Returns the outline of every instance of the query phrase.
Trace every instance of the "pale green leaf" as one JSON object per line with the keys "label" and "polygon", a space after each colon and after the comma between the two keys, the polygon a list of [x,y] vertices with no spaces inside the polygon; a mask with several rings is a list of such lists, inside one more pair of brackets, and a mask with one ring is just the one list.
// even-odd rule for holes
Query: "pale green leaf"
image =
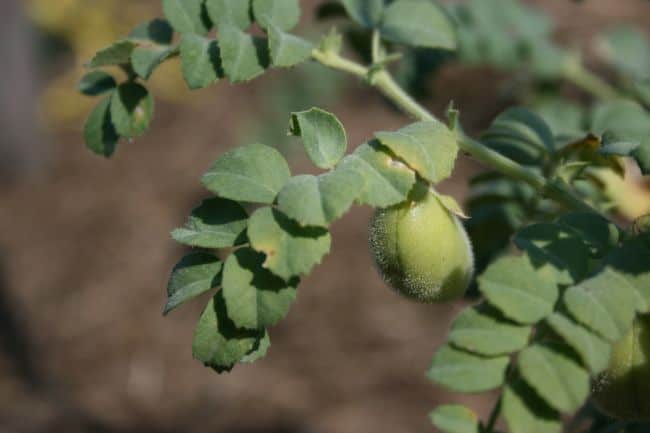
{"label": "pale green leaf", "polygon": [[261,144],[251,144],[234,149],[221,156],[203,176],[202,181],[207,189],[225,198],[240,201],[269,204],[273,203],[278,193],[290,176],[289,166],[283,156],[274,148]]}
{"label": "pale green leaf", "polygon": [[303,226],[326,226],[342,216],[350,207],[358,195],[363,183],[363,178],[356,172],[342,168],[338,168],[331,172],[319,176],[305,175],[297,176],[290,179],[280,192],[278,198],[278,206],[280,210]]}
{"label": "pale green leaf", "polygon": [[248,216],[244,208],[237,202],[218,197],[202,201],[200,206],[193,210],[191,215],[184,227],[173,230],[172,237],[178,242],[186,245],[207,248],[222,248],[235,246],[244,242]]}
{"label": "pale green leaf", "polygon": [[546,404],[525,382],[520,380],[507,385],[503,394],[502,409],[503,415],[509,428],[510,433],[562,433],[562,425],[559,413]]}
{"label": "pale green leaf", "polygon": [[352,19],[363,26],[368,27],[374,27],[380,22],[384,8],[384,0],[341,0],[341,2]]}
{"label": "pale green leaf", "polygon": [[625,279],[627,283],[632,285],[645,300],[646,306],[650,308],[650,244],[641,238],[636,238],[624,242],[621,247],[612,252],[605,260],[606,266],[614,270]]}
{"label": "pale green leaf", "polygon": [[224,25],[232,25],[244,30],[248,28],[251,24],[250,13],[250,0],[206,0],[205,4],[208,14],[219,30]]}
{"label": "pale green leaf", "polygon": [[178,32],[182,34],[189,33],[205,34],[209,31],[208,21],[205,15],[204,4],[204,0],[162,0],[162,5],[165,16],[173,28]]}
{"label": "pale green leaf", "polygon": [[427,374],[430,379],[436,383],[456,392],[473,393],[486,391],[497,388],[503,384],[506,369],[510,361],[508,356],[489,358],[475,355],[444,345],[438,349],[433,359],[431,367]]}
{"label": "pale green leaf", "polygon": [[320,168],[326,169],[334,167],[341,159],[345,154],[347,147],[347,139],[345,131],[340,121],[332,114],[317,108],[310,108],[312,109],[300,112],[292,113],[290,124],[290,131],[293,135],[301,137],[308,155],[314,164]]}
{"label": "pale green leaf", "polygon": [[264,29],[274,26],[283,31],[287,31],[295,27],[299,20],[300,16],[300,6],[298,0],[252,0],[252,7],[256,22]]}
{"label": "pale green leaf", "polygon": [[527,346],[532,330],[530,326],[522,326],[511,322],[506,319],[494,308],[486,304],[482,304],[464,310],[454,321],[448,336],[448,341],[455,346],[468,351],[487,356],[505,355],[522,349]]}
{"label": "pale green leaf", "polygon": [[313,45],[308,41],[304,39],[282,31],[278,27],[271,25],[268,29],[268,34],[271,63],[274,67],[290,67],[295,66],[309,59],[313,49]]}
{"label": "pale green leaf", "polygon": [[471,410],[461,405],[440,405],[431,413],[430,417],[432,424],[442,432],[447,433],[479,433],[479,423],[477,415]]}
{"label": "pale green leaf", "polygon": [[387,40],[405,45],[450,50],[456,49],[457,45],[456,31],[451,21],[447,15],[439,6],[428,0],[396,0],[385,8],[380,27],[382,37]]}
{"label": "pale green leaf", "polygon": [[407,166],[400,161],[386,148],[377,141],[373,141],[360,145],[352,154],[345,157],[340,164],[343,168],[358,172],[363,178],[363,186],[357,201],[361,204],[365,204],[375,207],[387,207],[405,201],[416,180],[415,173]]}
{"label": "pale green leaf", "polygon": [[207,305],[200,318],[194,334],[193,347],[193,356],[219,373],[229,371],[240,361],[249,360],[251,355],[259,354],[259,350],[267,337],[265,329],[257,330],[248,330],[238,329],[229,318],[222,292],[218,292]]}
{"label": "pale green leaf", "polygon": [[375,135],[380,142],[403,160],[421,176],[430,182],[437,183],[450,176],[453,170],[458,151],[458,146],[455,135],[442,122],[422,121],[407,126],[395,132],[377,132]]}
{"label": "pale green leaf", "polygon": [[180,46],[181,65],[184,78],[190,89],[197,89],[206,87],[218,81],[224,74],[221,63],[220,51],[218,41],[193,34],[184,34]]}
{"label": "pale green leaf", "polygon": [[535,344],[520,352],[518,359],[518,367],[522,377],[549,405],[559,411],[570,413],[578,409],[585,401],[589,393],[590,388],[589,373],[573,360],[565,348],[559,345],[541,344]]}
{"label": "pale green leaf", "polygon": [[249,221],[248,234],[252,247],[259,252],[263,252],[267,256],[263,266],[281,277],[286,281],[293,277],[309,273],[316,264],[320,263],[324,255],[329,252],[331,241],[330,233],[325,229],[318,227],[301,227],[295,222],[279,211],[268,207],[264,207],[254,212]]}
{"label": "pale green leaf", "polygon": [[152,96],[144,86],[134,82],[129,82],[119,85],[117,89],[112,95],[110,109],[112,121],[118,134],[121,136],[130,138],[141,136],[148,128],[153,116],[154,108],[154,101]]}
{"label": "pale green leaf", "polygon": [[564,301],[568,310],[577,321],[596,332],[604,338],[611,342],[617,341],[627,333],[638,308],[640,296],[636,290],[627,279],[617,272],[611,269],[605,269],[591,278],[582,282],[578,285],[568,289],[564,296]]}
{"label": "pale green leaf", "polygon": [[103,99],[92,111],[84,126],[84,139],[87,147],[95,153],[102,156],[109,157],[114,153],[119,137],[112,122],[110,109],[111,99],[111,94]]}
{"label": "pale green leaf", "polygon": [[507,317],[519,323],[526,324],[532,324],[537,322],[552,313],[556,301],[558,297],[558,287],[553,281],[542,277],[532,265],[528,257],[524,256],[506,256],[494,261],[478,279],[480,290],[491,304],[496,307]]}
{"label": "pale green leaf", "polygon": [[264,255],[249,248],[241,248],[230,255],[225,263],[223,273],[222,289],[227,308],[228,315],[238,328],[254,329],[264,328],[275,324],[285,317],[296,297],[296,281],[287,283],[263,267]]}
{"label": "pale green leaf", "polygon": [[223,264],[217,257],[212,254],[204,252],[191,252],[182,258],[173,270],[167,286],[168,299],[163,312],[164,315],[186,302],[220,285],[221,279],[221,273]]}
{"label": "pale green leaf", "polygon": [[267,331],[262,338],[257,342],[253,350],[243,357],[239,362],[244,363],[252,363],[266,356],[271,345],[270,337]]}
{"label": "pale green leaf", "polygon": [[175,48],[170,46],[151,44],[137,46],[133,51],[131,57],[131,64],[137,75],[146,80],[150,77],[155,68],[161,64],[165,60],[174,52]]}
{"label": "pale green leaf", "polygon": [[83,76],[78,85],[78,88],[81,93],[88,96],[96,96],[107,92],[114,89],[117,85],[115,79],[109,74],[102,71],[91,71]]}
{"label": "pale green leaf", "polygon": [[624,74],[634,78],[646,77],[650,76],[650,43],[646,35],[639,29],[628,26],[620,26],[609,31],[603,36],[600,48],[600,53]]}
{"label": "pale green leaf", "polygon": [[262,74],[269,65],[269,55],[267,41],[244,32],[240,29],[230,24],[224,24],[219,31],[220,40],[219,40],[222,64],[226,75],[232,83],[249,81]]}
{"label": "pale green leaf", "polygon": [[558,313],[554,313],[545,319],[550,327],[559,335],[578,353],[584,363],[594,375],[599,373],[607,368],[611,354],[611,346],[609,343],[567,317]]}
{"label": "pale green leaf", "polygon": [[132,52],[135,49],[136,45],[133,41],[127,40],[120,40],[98,51],[89,63],[89,67],[95,68],[118,65],[129,64]]}

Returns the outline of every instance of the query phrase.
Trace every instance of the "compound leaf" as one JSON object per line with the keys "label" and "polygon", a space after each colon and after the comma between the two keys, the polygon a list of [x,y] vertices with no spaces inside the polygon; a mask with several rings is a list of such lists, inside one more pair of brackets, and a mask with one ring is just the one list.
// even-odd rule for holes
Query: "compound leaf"
{"label": "compound leaf", "polygon": [[167,286],[168,300],[165,306],[163,313],[165,315],[182,304],[220,285],[221,279],[221,273],[223,264],[215,255],[204,252],[191,252],[183,257],[174,268]]}
{"label": "compound leaf", "polygon": [[154,108],[154,101],[152,96],[144,86],[134,82],[128,82],[120,85],[112,95],[110,109],[112,121],[118,134],[121,136],[130,138],[140,136],[147,130],[153,116]]}
{"label": "compound leaf", "polygon": [[605,269],[593,277],[582,282],[578,285],[570,288],[565,292],[564,301],[568,310],[576,320],[611,342],[617,341],[626,334],[631,325],[639,304],[640,296],[632,284],[622,275],[611,269]]}
{"label": "compound leaf", "polygon": [[206,87],[218,81],[224,76],[221,60],[219,46],[216,40],[210,39],[194,34],[184,34],[180,46],[181,65],[184,79],[190,89],[197,89]]}
{"label": "compound leaf", "polygon": [[251,356],[255,359],[263,355],[266,351],[259,352],[267,338],[265,329],[257,330],[247,330],[237,328],[228,316],[223,294],[220,290],[208,303],[200,318],[194,333],[193,348],[193,356],[219,373],[231,370],[237,362],[251,360]]}
{"label": "compound leaf", "polygon": [[275,324],[280,320],[285,317],[296,297],[295,281],[287,283],[263,267],[264,255],[249,248],[241,248],[230,255],[224,264],[222,289],[229,317],[238,328],[255,329],[264,328]]}
{"label": "compound leaf", "polygon": [[321,261],[324,255],[329,252],[331,241],[330,233],[325,229],[320,227],[302,227],[278,210],[268,207],[264,207],[254,212],[249,221],[248,234],[252,247],[259,252],[263,252],[267,256],[263,266],[287,281],[292,277],[309,273],[313,267]]}
{"label": "compound leaf", "polygon": [[243,31],[251,25],[250,12],[250,0],[206,0],[206,8],[209,16],[212,21],[217,27],[219,29],[224,25],[231,25],[237,27]]}
{"label": "compound leaf", "polygon": [[107,92],[114,89],[117,85],[115,79],[109,74],[102,71],[91,71],[83,76],[78,85],[78,88],[81,93],[88,96],[96,96]]}
{"label": "compound leaf", "polygon": [[283,31],[287,31],[295,27],[299,20],[300,16],[300,6],[298,0],[252,0],[252,7],[256,22],[264,29],[269,29],[272,25]]}
{"label": "compound leaf", "polygon": [[387,40],[412,46],[452,50],[456,49],[457,45],[456,32],[452,23],[444,11],[433,3],[427,0],[396,0],[386,7],[380,27],[382,37]]}
{"label": "compound leaf", "polygon": [[468,351],[482,355],[490,356],[503,355],[518,351],[526,347],[531,334],[532,328],[528,326],[522,326],[504,319],[500,313],[492,307],[486,304],[481,304],[464,310],[453,322],[448,338],[449,342],[455,346]]}
{"label": "compound leaf", "polygon": [[221,27],[219,33],[222,65],[226,75],[232,83],[249,81],[262,74],[269,65],[269,55],[267,41],[244,32],[231,24],[226,24]]}
{"label": "compound leaf", "polygon": [[421,176],[430,182],[437,183],[450,176],[453,170],[458,151],[458,146],[455,135],[442,122],[422,121],[407,126],[395,132],[377,132],[375,135],[380,142],[403,160]]}
{"label": "compound leaf", "polygon": [[589,393],[590,388],[589,373],[573,360],[564,347],[558,345],[542,344],[534,344],[521,352],[518,359],[518,367],[522,377],[548,404],[558,411],[567,412],[572,412],[578,409],[583,404]]}
{"label": "compound leaf", "polygon": [[539,397],[525,382],[519,380],[506,386],[503,394],[502,409],[504,417],[511,433],[560,433],[562,430],[562,424],[560,418],[560,414]]}
{"label": "compound leaf", "polygon": [[199,207],[195,208],[184,227],[173,230],[172,237],[178,242],[186,245],[207,248],[220,248],[231,247],[242,243],[245,239],[245,232],[247,225],[248,216],[244,208],[237,202],[218,197],[203,201]]}
{"label": "compound leaf", "polygon": [[439,348],[433,359],[431,367],[427,374],[430,379],[436,383],[456,392],[473,393],[487,391],[498,387],[503,384],[506,369],[510,361],[508,356],[490,358],[482,357],[456,349],[447,344]]}
{"label": "compound leaf", "polygon": [[357,201],[361,204],[365,204],[375,207],[387,207],[402,202],[406,199],[416,180],[415,173],[408,167],[391,154],[389,149],[383,146],[378,141],[374,140],[358,146],[354,153],[345,157],[340,164],[342,168],[351,170],[360,174],[363,179],[363,185]]}
{"label": "compound leaf", "polygon": [[304,39],[285,32],[274,25],[270,25],[268,29],[269,48],[272,66],[277,67],[290,67],[295,66],[307,60],[311,56],[313,45],[308,41]]}
{"label": "compound leaf", "polygon": [[206,18],[204,7],[204,0],[163,0],[162,5],[165,16],[173,28],[178,32],[182,34],[189,33],[205,34],[209,31],[208,20]]}
{"label": "compound leaf", "polygon": [[345,131],[342,124],[333,114],[317,108],[312,108],[305,111],[292,113],[290,124],[290,133],[301,138],[309,157],[315,165],[320,168],[327,169],[334,167],[341,159],[344,156],[347,149],[347,139]]}
{"label": "compound leaf", "polygon": [[290,176],[289,166],[283,156],[274,148],[261,144],[251,144],[234,149],[222,155],[202,177],[202,182],[207,189],[225,198],[240,201],[269,204],[273,203],[277,195]]}
{"label": "compound leaf", "polygon": [[553,331],[563,338],[565,342],[573,348],[581,358],[584,363],[594,375],[598,374],[607,368],[611,354],[611,345],[606,341],[562,314],[558,313],[554,313],[545,319]]}
{"label": "compound leaf", "polygon": [[365,27],[371,28],[376,26],[380,22],[384,8],[384,0],[340,0],[349,16],[355,21]]}
{"label": "compound leaf", "polygon": [[430,419],[433,425],[442,432],[447,433],[479,433],[479,423],[477,415],[471,410],[461,405],[440,405],[430,415]]}
{"label": "compound leaf", "polygon": [[110,157],[114,152],[120,137],[116,131],[112,121],[110,109],[111,99],[110,95],[103,99],[92,111],[84,126],[84,138],[86,145],[92,152],[105,157]]}
{"label": "compound leaf", "polygon": [[552,313],[556,301],[558,297],[558,286],[552,281],[545,278],[537,272],[527,256],[507,256],[494,261],[478,279],[480,290],[491,304],[496,307],[507,317],[519,323],[526,324],[532,324],[537,322]]}

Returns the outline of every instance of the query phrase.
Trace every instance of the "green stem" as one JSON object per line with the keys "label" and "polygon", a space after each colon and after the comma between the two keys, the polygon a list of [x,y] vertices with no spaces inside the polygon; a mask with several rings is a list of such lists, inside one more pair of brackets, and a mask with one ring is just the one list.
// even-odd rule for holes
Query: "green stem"
{"label": "green stem", "polygon": [[576,86],[600,99],[605,100],[619,99],[622,97],[616,89],[608,83],[584,67],[582,63],[576,60],[567,66],[564,70],[563,76],[568,81],[572,83]]}
{"label": "green stem", "polygon": [[[463,133],[459,131],[459,145],[462,150],[468,153],[483,163],[511,178],[525,182],[540,192],[572,209],[595,212],[599,213],[571,191],[563,184],[549,181],[543,176],[525,167],[495,151]],[[316,49],[312,53],[312,58],[325,66],[346,72],[366,80],[400,108],[405,113],[416,119],[424,121],[440,121],[409,95],[404,90],[385,69],[370,69],[342,57],[337,52]]]}

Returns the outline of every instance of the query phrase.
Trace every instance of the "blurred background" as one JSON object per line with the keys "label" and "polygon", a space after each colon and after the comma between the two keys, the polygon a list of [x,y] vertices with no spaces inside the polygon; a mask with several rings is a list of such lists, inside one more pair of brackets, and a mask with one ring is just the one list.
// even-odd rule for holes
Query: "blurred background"
{"label": "blurred background", "polygon": [[[205,90],[189,93],[174,61],[155,73],[151,86],[158,102],[151,132],[132,143],[123,143],[110,161],[86,151],[82,138],[83,121],[96,101],[76,93],[76,83],[83,74],[83,65],[97,49],[122,36],[140,22],[161,14],[159,0],[7,0],[0,3],[0,55],[4,63],[0,86],[0,428],[1,433],[110,432],[339,433],[432,431],[426,414],[440,402],[462,401],[427,382],[424,373],[450,322],[462,306],[423,306],[402,299],[386,288],[374,270],[367,249],[367,223],[371,210],[358,207],[333,227],[333,251],[302,284],[299,297],[288,318],[272,330],[273,345],[267,357],[258,363],[236,367],[231,374],[217,375],[191,358],[192,330],[204,303],[194,301],[164,319],[161,314],[169,271],[184,251],[169,236],[170,230],[183,224],[192,207],[209,194],[200,187],[199,177],[222,152],[241,144],[260,141],[280,148],[300,170],[308,165],[296,141],[285,134],[289,112],[317,105],[335,113],[345,125],[352,145],[360,144],[376,130],[398,128],[408,121],[363,84],[311,64],[291,71],[270,72],[248,85],[232,86],[224,82]],[[475,132],[485,127],[495,115],[514,102],[510,92],[513,76],[488,67],[445,66],[417,84],[429,107],[440,115],[452,98],[462,111],[465,128]],[[627,23],[650,29],[650,3],[637,0],[531,1],[524,2],[541,9],[558,23],[554,39],[584,52],[588,63],[600,69],[593,45],[593,34],[607,27]],[[454,176],[442,189],[461,199],[467,195],[466,178],[480,169],[470,160],[462,159]],[[331,24],[315,24],[314,12],[319,0],[302,0],[301,34],[317,34]],[[484,415],[489,410],[484,397],[462,398]],[[581,97],[576,88],[567,91]]]}

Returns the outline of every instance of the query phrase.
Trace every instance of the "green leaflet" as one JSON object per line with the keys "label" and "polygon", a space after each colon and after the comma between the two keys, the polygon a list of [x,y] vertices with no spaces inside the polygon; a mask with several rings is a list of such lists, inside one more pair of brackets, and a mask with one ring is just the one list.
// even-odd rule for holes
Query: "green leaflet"
{"label": "green leaflet", "polygon": [[268,204],[273,203],[278,193],[290,176],[289,166],[283,156],[275,149],[262,144],[252,144],[236,148],[222,155],[202,177],[202,182],[207,189],[225,198],[240,201]]}
{"label": "green leaflet", "polygon": [[327,169],[334,167],[341,159],[344,156],[347,149],[347,139],[345,131],[340,121],[332,114],[317,108],[310,108],[312,109],[300,112],[292,113],[290,124],[290,133],[301,138],[309,157],[315,165],[320,168]]}
{"label": "green leaflet", "polygon": [[221,61],[226,75],[232,83],[238,83],[252,80],[263,73],[269,64],[269,58],[268,45],[265,39],[253,36],[230,24],[224,24],[220,29],[219,34],[220,38],[219,41],[221,52]]}
{"label": "green leaflet", "polygon": [[252,247],[256,250],[267,255],[263,266],[287,281],[293,277],[309,273],[316,264],[320,263],[324,255],[329,252],[331,241],[330,233],[325,229],[320,227],[301,227],[281,212],[269,207],[263,207],[254,212],[249,221],[248,234]]}
{"label": "green leaflet", "polygon": [[296,297],[296,287],[297,281],[286,282],[263,267],[264,255],[249,248],[241,248],[230,255],[226,261],[223,273],[223,293],[229,316],[235,325],[240,328],[253,329],[261,329],[275,324],[286,316],[292,303]]}
{"label": "green leaflet", "polygon": [[612,269],[618,273],[627,283],[632,285],[638,293],[645,301],[645,309],[642,308],[641,301],[637,302],[637,311],[647,312],[650,307],[650,244],[641,237],[626,240],[619,248],[615,250],[606,258],[605,263],[606,268]]}
{"label": "green leaflet", "polygon": [[384,0],[341,0],[341,2],[350,16],[358,23],[365,27],[375,27],[380,22],[384,8]]}
{"label": "green leaflet", "polygon": [[378,141],[374,140],[359,146],[354,152],[343,159],[340,164],[341,168],[357,172],[363,179],[363,186],[356,202],[376,207],[386,207],[405,201],[415,182],[415,173],[392,155],[388,149],[381,145]]}
{"label": "green leaflet", "polygon": [[153,116],[154,108],[154,102],[153,98],[145,87],[135,82],[127,82],[122,84],[112,93],[111,100],[110,110],[112,121],[118,134],[121,136],[129,138],[141,136],[146,132]]}
{"label": "green leaflet", "polygon": [[104,48],[98,51],[89,63],[89,67],[96,68],[107,66],[129,64],[132,52],[135,48],[137,44],[132,41],[128,40],[119,40]]}
{"label": "green leaflet", "polygon": [[228,316],[225,302],[222,292],[218,292],[207,305],[202,314],[195,330],[193,344],[193,356],[219,373],[229,371],[233,368],[236,363],[254,360],[264,355],[268,346],[268,337],[265,330],[248,330],[238,329]]}
{"label": "green leaflet", "polygon": [[264,29],[269,29],[272,25],[283,31],[288,31],[297,25],[300,17],[300,6],[298,0],[252,0],[252,8],[255,19],[260,26]]}
{"label": "green leaflet", "polygon": [[433,183],[437,183],[449,177],[453,170],[458,152],[458,146],[455,135],[442,122],[422,121],[407,126],[395,132],[377,132],[375,135],[380,142],[403,160],[421,176]]}
{"label": "green leaflet", "polygon": [[219,46],[217,41],[193,34],[185,34],[182,38],[180,49],[181,65],[184,79],[190,89],[198,89],[206,87],[218,81],[225,75],[222,67]]}
{"label": "green leaflet", "polygon": [[481,357],[444,345],[439,348],[433,359],[432,364],[427,376],[436,383],[454,391],[466,393],[482,392],[497,388],[503,384],[505,372],[509,362],[509,356],[504,356],[492,358]]}
{"label": "green leaflet", "polygon": [[503,393],[502,409],[503,415],[509,428],[509,433],[560,433],[562,430],[562,426],[559,413],[553,409],[543,400],[525,383],[521,380],[516,380],[506,386]]}
{"label": "green leaflet", "polygon": [[526,255],[517,257],[513,256],[506,256],[494,261],[478,279],[480,290],[491,304],[499,309],[506,317],[522,324],[533,324],[551,314],[558,297],[558,287],[554,282],[542,276],[533,266]]}
{"label": "green leaflet", "polygon": [[206,0],[205,4],[209,16],[218,29],[225,25],[231,25],[237,27],[242,30],[246,30],[251,25],[250,14],[250,0]]}
{"label": "green leaflet", "polygon": [[162,0],[162,5],[165,16],[173,28],[181,34],[188,33],[206,34],[210,28],[210,24],[203,4],[205,0]]}
{"label": "green leaflet", "polygon": [[112,121],[110,107],[112,96],[109,94],[94,108],[86,122],[84,128],[84,139],[87,147],[96,154],[106,157],[110,157],[114,152],[120,137],[116,131]]}
{"label": "green leaflet", "polygon": [[165,306],[163,313],[165,315],[182,304],[220,285],[221,279],[221,272],[223,264],[217,257],[212,254],[204,252],[193,252],[184,256],[173,269],[167,288],[168,296],[168,300]]}
{"label": "green leaflet", "polygon": [[199,207],[195,208],[184,227],[173,230],[171,235],[177,242],[191,246],[207,248],[223,248],[238,245],[245,241],[245,232],[247,225],[248,215],[243,207],[236,201],[216,197],[203,201]]}
{"label": "green leaflet", "polygon": [[274,25],[269,25],[268,30],[269,48],[272,66],[277,67],[293,67],[309,59],[313,49],[313,45],[308,41],[304,39],[285,32]]}
{"label": "green leaflet", "polygon": [[570,413],[578,409],[585,402],[590,390],[589,373],[573,360],[569,353],[564,346],[535,343],[521,352],[518,359],[518,368],[522,377],[550,406],[559,411]]}
{"label": "green leaflet", "polygon": [[147,46],[139,46],[134,49],[131,56],[131,63],[134,70],[138,75],[145,80],[149,79],[154,70],[158,66],[174,52],[175,48],[169,46],[159,45],[149,45]]}
{"label": "green leaflet", "polygon": [[171,45],[173,38],[173,29],[167,20],[157,18],[150,21],[142,23],[132,30],[129,35],[129,39],[134,40],[150,42],[161,45]]}
{"label": "green leaflet", "polygon": [[561,216],[557,221],[559,223],[569,227],[574,230],[588,247],[592,257],[602,258],[614,248],[615,248],[619,241],[620,235],[618,228],[612,223],[602,216],[592,213],[586,213],[568,213]]}
{"label": "green leaflet", "polygon": [[291,178],[279,193],[278,200],[278,208],[288,216],[304,226],[327,226],[342,216],[351,206],[359,194],[363,180],[359,174],[351,170],[338,168],[328,173],[318,176],[302,175]]}
{"label": "green leaflet", "polygon": [[503,355],[518,351],[526,347],[532,332],[532,328],[528,326],[522,326],[511,322],[506,319],[495,309],[486,304],[482,304],[477,306],[466,308],[454,321],[448,336],[448,341],[453,345],[465,350],[481,355],[492,356]]}
{"label": "green leaflet", "polygon": [[453,50],[457,48],[457,41],[456,32],[452,23],[445,12],[433,3],[427,0],[396,0],[385,8],[380,27],[382,37],[387,40],[412,46]]}
{"label": "green leaflet", "polygon": [[471,410],[463,406],[457,405],[440,405],[430,415],[431,423],[442,432],[447,433],[479,433],[479,423],[477,415]]}
{"label": "green leaflet", "polygon": [[114,89],[117,85],[117,84],[113,76],[102,71],[91,71],[83,76],[78,85],[78,88],[81,93],[88,96],[96,96],[107,92]]}

